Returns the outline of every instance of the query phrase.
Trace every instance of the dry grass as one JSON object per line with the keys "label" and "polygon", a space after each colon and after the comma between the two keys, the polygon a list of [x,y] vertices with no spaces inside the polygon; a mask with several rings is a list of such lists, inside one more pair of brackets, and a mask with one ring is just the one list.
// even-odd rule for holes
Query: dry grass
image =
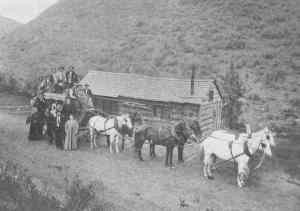
{"label": "dry grass", "polygon": [[108,210],[109,207],[104,204],[96,203],[96,196],[94,188],[94,184],[84,185],[82,179],[81,181],[77,175],[69,183],[68,179],[65,179],[66,183],[66,201],[59,200],[52,196],[49,190],[49,185],[45,183],[37,178],[29,176],[27,171],[23,169],[18,165],[9,161],[3,162],[0,162],[0,210],[13,211],[41,211],[39,210],[48,211],[78,211],[89,210],[93,211],[102,210]]}

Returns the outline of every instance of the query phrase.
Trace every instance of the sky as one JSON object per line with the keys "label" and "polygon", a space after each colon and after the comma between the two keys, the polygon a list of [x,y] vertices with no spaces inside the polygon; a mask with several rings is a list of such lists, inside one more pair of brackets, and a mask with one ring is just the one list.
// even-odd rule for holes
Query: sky
{"label": "sky", "polygon": [[32,20],[36,17],[42,12],[50,6],[57,2],[59,0],[0,0],[0,15],[6,17],[10,18],[22,23],[26,23]]}

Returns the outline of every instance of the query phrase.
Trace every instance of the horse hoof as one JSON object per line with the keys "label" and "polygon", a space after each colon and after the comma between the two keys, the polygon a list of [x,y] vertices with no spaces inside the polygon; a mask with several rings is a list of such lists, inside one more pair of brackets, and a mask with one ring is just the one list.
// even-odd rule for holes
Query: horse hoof
{"label": "horse hoof", "polygon": [[214,180],[214,177],[212,176],[208,176],[209,181],[210,180]]}
{"label": "horse hoof", "polygon": [[180,164],[184,163],[184,160],[178,160],[177,163]]}

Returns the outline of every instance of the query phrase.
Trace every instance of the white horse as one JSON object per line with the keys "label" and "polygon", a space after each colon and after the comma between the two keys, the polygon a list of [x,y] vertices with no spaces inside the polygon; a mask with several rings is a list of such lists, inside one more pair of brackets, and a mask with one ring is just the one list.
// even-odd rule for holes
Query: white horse
{"label": "white horse", "polygon": [[219,130],[215,131],[202,142],[200,146],[201,147],[201,151],[204,156],[204,164],[203,168],[204,176],[209,179],[213,179],[212,172],[211,170],[217,158],[227,161],[236,162],[238,166],[237,183],[239,187],[245,186],[247,180],[250,172],[249,168],[248,163],[253,154],[254,154],[258,151],[263,151],[267,155],[271,157],[272,155],[271,146],[275,146],[274,137],[272,133],[267,127],[263,129],[253,133],[249,136],[245,133],[237,134],[231,131],[227,130]]}
{"label": "white horse", "polygon": [[89,132],[90,136],[90,145],[91,149],[92,149],[97,146],[96,141],[96,137],[97,133],[108,136],[108,144],[110,148],[110,152],[113,153],[113,145],[115,145],[115,149],[116,153],[119,153],[119,141],[122,137],[122,133],[125,128],[128,132],[129,131],[133,130],[133,126],[132,121],[129,114],[125,114],[111,118],[106,118],[102,116],[95,116],[91,117],[88,123]]}

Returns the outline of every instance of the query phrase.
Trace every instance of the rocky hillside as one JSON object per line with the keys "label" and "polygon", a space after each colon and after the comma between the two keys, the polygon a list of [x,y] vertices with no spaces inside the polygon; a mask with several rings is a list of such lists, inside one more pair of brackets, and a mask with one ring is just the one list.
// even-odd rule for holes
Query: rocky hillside
{"label": "rocky hillside", "polygon": [[0,39],[7,34],[8,34],[14,30],[19,26],[21,25],[21,24],[11,19],[5,17],[1,17],[0,15]]}
{"label": "rocky hillside", "polygon": [[247,89],[246,110],[251,116],[276,121],[285,120],[290,117],[294,121],[299,120],[300,100],[299,96],[300,80],[300,4],[297,0],[150,0],[61,0],[42,14],[35,20],[17,30],[1,41],[0,72],[9,73],[16,80],[19,87],[27,90],[38,75],[42,75],[50,71],[51,67],[56,67],[60,65],[74,65],[77,71],[83,74],[89,69],[101,69],[106,71],[133,72],[146,74],[182,77],[189,77],[191,66],[195,64],[198,68],[197,77],[218,76],[228,69],[232,61],[236,70],[240,72]]}

